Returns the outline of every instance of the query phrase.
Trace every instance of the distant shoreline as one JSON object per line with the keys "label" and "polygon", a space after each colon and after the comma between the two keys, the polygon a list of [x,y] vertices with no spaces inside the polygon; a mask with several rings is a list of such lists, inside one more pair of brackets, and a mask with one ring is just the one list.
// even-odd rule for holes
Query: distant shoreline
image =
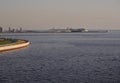
{"label": "distant shoreline", "polygon": [[106,33],[110,31],[106,30],[92,30],[85,32],[75,31],[71,32],[67,32],[63,31],[61,32],[53,31],[55,32],[51,31],[40,31],[33,30],[29,31],[19,32],[1,32],[4,33]]}
{"label": "distant shoreline", "polygon": [[108,32],[108,30],[91,30],[84,28],[75,28],[77,29],[66,27],[68,28],[54,28],[46,30],[22,30],[22,28],[19,29],[21,30],[15,29],[13,29],[9,28],[8,30],[0,32],[3,33],[99,33]]}

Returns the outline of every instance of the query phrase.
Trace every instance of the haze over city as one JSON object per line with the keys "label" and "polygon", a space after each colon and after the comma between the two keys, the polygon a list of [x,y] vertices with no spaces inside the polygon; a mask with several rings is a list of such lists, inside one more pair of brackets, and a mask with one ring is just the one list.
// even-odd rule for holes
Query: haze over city
{"label": "haze over city", "polygon": [[99,29],[120,29],[120,1],[118,0],[0,0],[0,26],[4,27],[2,28],[8,29],[9,25],[11,27],[21,27],[25,29],[33,29],[37,30],[44,29],[49,29],[54,27],[59,28],[64,28],[68,27],[77,28]]}

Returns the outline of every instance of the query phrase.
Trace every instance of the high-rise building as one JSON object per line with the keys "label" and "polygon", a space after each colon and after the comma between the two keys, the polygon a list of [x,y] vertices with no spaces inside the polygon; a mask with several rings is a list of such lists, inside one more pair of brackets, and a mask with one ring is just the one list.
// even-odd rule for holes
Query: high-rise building
{"label": "high-rise building", "polygon": [[22,32],[22,27],[20,27],[20,32]]}
{"label": "high-rise building", "polygon": [[8,32],[11,32],[11,28],[9,26]]}
{"label": "high-rise building", "polygon": [[0,25],[0,32],[3,32],[3,29]]}

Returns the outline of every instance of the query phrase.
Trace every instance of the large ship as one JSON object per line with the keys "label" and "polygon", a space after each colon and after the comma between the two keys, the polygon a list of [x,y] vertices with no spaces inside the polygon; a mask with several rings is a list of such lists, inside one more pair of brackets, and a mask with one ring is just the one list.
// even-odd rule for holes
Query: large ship
{"label": "large ship", "polygon": [[60,33],[67,32],[65,33],[77,32],[88,32],[88,30],[83,28],[77,29],[68,28],[64,29],[50,29],[49,32],[55,32]]}

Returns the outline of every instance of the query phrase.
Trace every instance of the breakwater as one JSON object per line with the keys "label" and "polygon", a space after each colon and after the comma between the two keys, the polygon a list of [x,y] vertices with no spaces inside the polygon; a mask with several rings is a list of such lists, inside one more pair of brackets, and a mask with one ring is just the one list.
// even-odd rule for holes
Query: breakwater
{"label": "breakwater", "polygon": [[[17,39],[19,40],[15,39],[8,39],[7,40],[9,40],[9,43],[7,44],[0,45],[0,52],[5,51],[16,49],[25,47],[29,45],[31,43],[29,41],[23,40]],[[3,39],[5,40],[2,40],[3,43],[6,42],[6,39]],[[10,43],[10,40],[11,42],[13,43]],[[14,42],[12,41],[14,40]]]}

